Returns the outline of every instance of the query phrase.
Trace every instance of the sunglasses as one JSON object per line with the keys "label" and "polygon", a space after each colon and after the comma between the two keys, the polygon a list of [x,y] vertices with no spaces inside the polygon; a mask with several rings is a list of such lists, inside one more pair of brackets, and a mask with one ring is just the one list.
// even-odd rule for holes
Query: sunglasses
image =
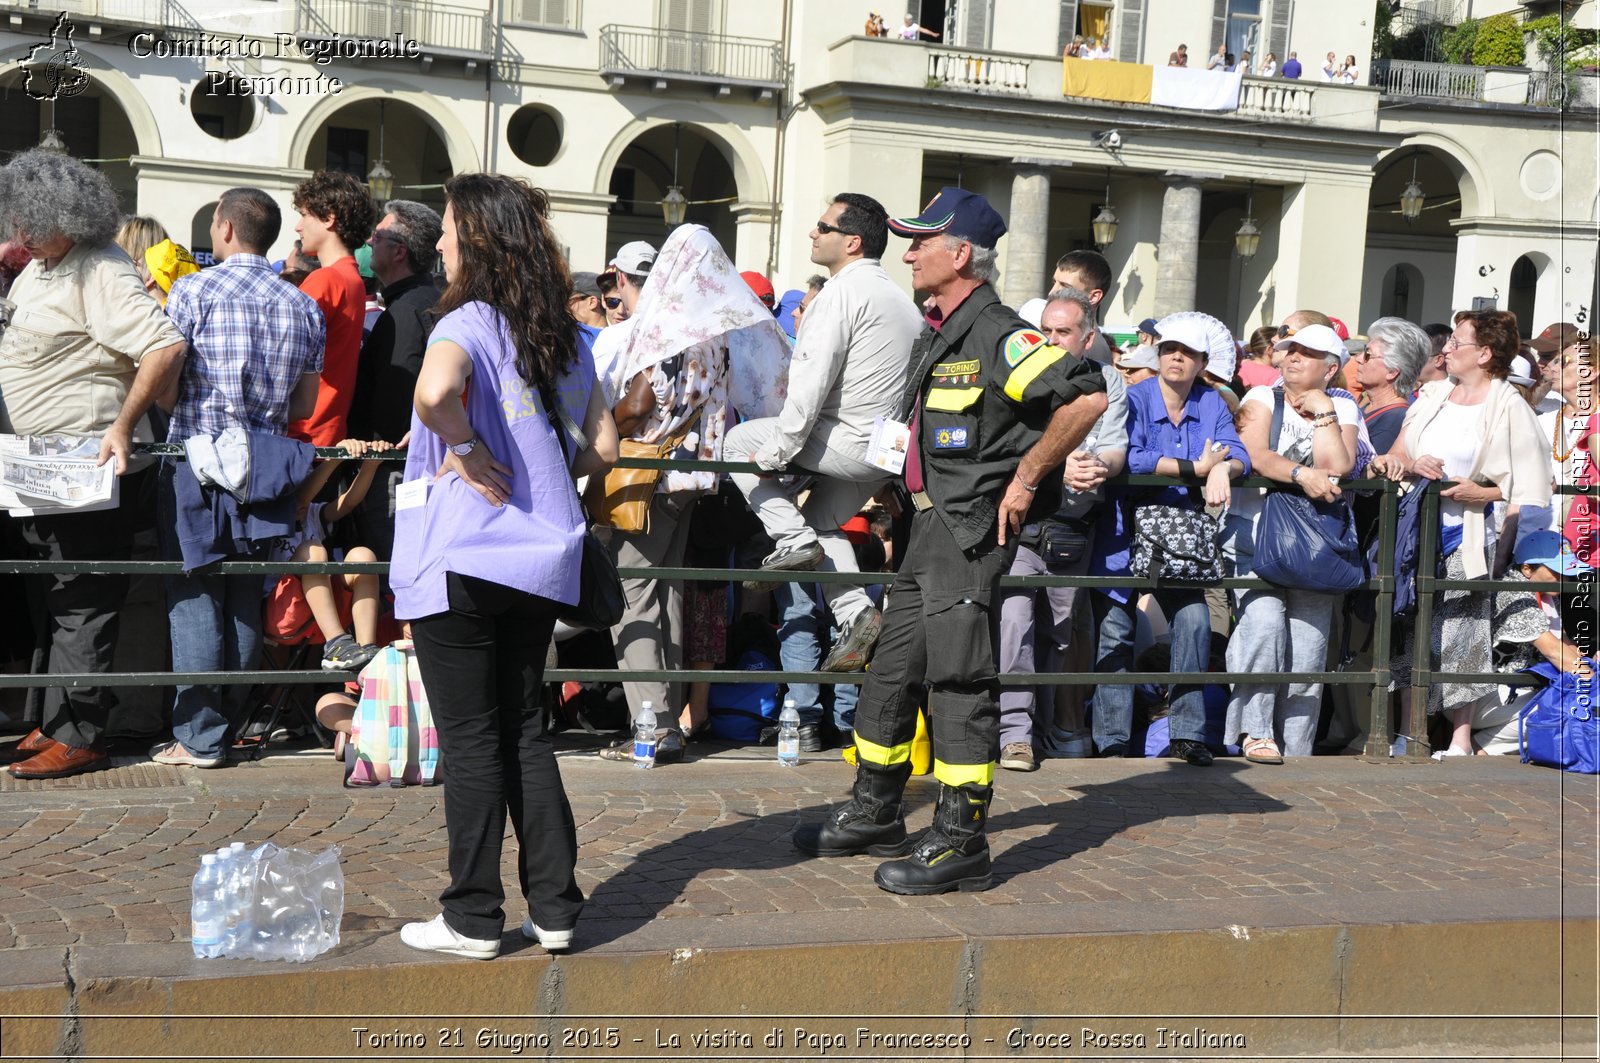
{"label": "sunglasses", "polygon": [[1298,329],[1288,327],[1287,325],[1280,325],[1276,334],[1279,339],[1289,338],[1293,336],[1297,333]]}
{"label": "sunglasses", "polygon": [[607,309],[615,310],[621,306],[622,301],[620,297],[611,296],[613,297],[606,297],[602,300]]}
{"label": "sunglasses", "polygon": [[819,220],[815,224],[815,229],[818,233],[823,235],[835,233],[843,235],[860,235],[857,233]]}

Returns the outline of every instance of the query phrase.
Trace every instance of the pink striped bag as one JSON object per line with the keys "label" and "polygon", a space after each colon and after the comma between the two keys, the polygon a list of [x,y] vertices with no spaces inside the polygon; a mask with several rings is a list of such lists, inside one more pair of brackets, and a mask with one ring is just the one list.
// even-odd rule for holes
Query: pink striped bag
{"label": "pink striped bag", "polygon": [[436,785],[439,781],[440,754],[437,733],[411,641],[402,639],[383,649],[360,673],[361,694],[346,747],[346,787],[424,785]]}

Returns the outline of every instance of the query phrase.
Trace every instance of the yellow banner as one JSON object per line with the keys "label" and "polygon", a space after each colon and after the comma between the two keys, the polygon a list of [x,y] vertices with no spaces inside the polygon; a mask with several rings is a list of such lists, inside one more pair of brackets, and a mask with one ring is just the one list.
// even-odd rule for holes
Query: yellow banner
{"label": "yellow banner", "polygon": [[1153,67],[1148,65],[1108,61],[1065,58],[1063,62],[1063,95],[1071,97],[1134,103],[1151,103]]}

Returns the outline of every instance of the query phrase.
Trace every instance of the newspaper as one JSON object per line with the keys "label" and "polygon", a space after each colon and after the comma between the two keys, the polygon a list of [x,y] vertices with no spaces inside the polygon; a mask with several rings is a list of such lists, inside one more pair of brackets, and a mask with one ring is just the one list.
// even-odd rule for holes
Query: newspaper
{"label": "newspaper", "polygon": [[0,434],[0,508],[21,516],[58,512],[84,512],[115,508],[119,500],[119,485],[113,462],[97,466],[99,443],[97,439],[63,435],[23,436]]}

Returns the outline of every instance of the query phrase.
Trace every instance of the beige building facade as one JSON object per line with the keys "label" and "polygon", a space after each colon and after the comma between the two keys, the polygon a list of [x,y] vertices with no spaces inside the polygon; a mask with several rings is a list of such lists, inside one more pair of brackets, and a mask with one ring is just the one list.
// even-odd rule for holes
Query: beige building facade
{"label": "beige building facade", "polygon": [[[678,188],[689,220],[709,225],[741,268],[771,273],[781,291],[809,276],[807,230],[835,191],[868,192],[897,214],[915,213],[941,185],[956,184],[986,193],[1011,223],[1001,249],[1001,293],[1014,304],[1045,292],[1058,255],[1097,244],[1092,221],[1109,206],[1118,226],[1104,249],[1117,279],[1103,314],[1112,324],[1197,306],[1240,331],[1313,305],[1357,326],[1385,312],[1431,322],[1483,299],[1518,311],[1530,333],[1557,319],[1583,322],[1594,312],[1597,172],[1593,75],[1579,73],[1553,103],[1537,71],[1493,69],[1449,77],[1373,62],[1371,0],[919,0],[911,12],[938,40],[862,37],[866,9],[812,0],[613,0],[493,0],[477,8],[410,0],[71,0],[62,8],[27,0],[0,0],[0,153],[37,144],[53,129],[68,151],[107,170],[131,211],[151,215],[202,251],[215,198],[233,184],[260,185],[287,205],[294,184],[319,167],[390,172],[397,196],[439,204],[448,175],[483,167],[517,175],[546,189],[575,269],[598,268],[623,241],[665,238],[661,202]],[[1301,57],[1302,79],[1243,77],[1239,110],[1222,114],[1064,97],[1061,47],[1076,35],[1096,36],[1117,59],[1162,65],[1180,43],[1199,66],[1218,45]],[[1318,71],[1325,53],[1356,57],[1356,84],[1324,83]],[[1254,255],[1241,255],[1236,236],[1247,217],[1261,237]],[[1417,218],[1403,216],[1401,197],[1413,179],[1424,197]],[[64,9],[72,38],[49,36]],[[1572,18],[1593,21],[1594,0],[1586,0]],[[902,12],[883,11],[893,32]]]}

